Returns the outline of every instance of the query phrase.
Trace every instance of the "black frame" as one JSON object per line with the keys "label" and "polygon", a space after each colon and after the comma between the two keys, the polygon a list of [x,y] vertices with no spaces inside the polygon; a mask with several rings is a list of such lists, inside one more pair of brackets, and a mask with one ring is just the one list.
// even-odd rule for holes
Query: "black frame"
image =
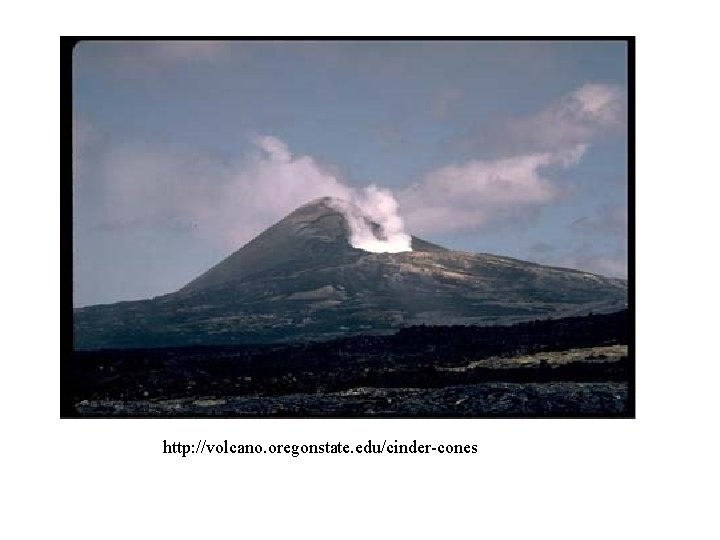
{"label": "black frame", "polygon": [[[60,311],[61,329],[60,352],[60,418],[76,418],[63,408],[62,392],[63,382],[62,361],[74,353],[73,318],[73,181],[72,156],[73,126],[73,90],[72,57],[74,47],[81,41],[148,41],[159,40],[286,41],[621,41],[627,44],[627,89],[628,95],[627,128],[628,266],[628,299],[629,331],[628,356],[631,366],[631,375],[628,381],[628,408],[624,415],[587,415],[545,416],[532,415],[474,416],[400,416],[378,415],[372,418],[406,419],[411,418],[442,419],[454,418],[471,419],[502,418],[556,419],[575,418],[636,418],[636,366],[635,205],[635,93],[636,52],[634,36],[494,36],[490,37],[458,36],[249,36],[242,37],[220,36],[61,36],[60,41],[60,211]],[[363,419],[369,417],[357,416],[342,417],[334,416],[318,416],[306,417],[294,416],[291,418],[334,418]],[[265,416],[243,416],[242,418],[262,419],[281,418]],[[177,418],[217,418],[213,416],[195,416],[190,415]],[[136,415],[117,418],[154,418],[147,416]],[[106,416],[82,418],[115,418]],[[238,416],[222,416],[224,420]]]}

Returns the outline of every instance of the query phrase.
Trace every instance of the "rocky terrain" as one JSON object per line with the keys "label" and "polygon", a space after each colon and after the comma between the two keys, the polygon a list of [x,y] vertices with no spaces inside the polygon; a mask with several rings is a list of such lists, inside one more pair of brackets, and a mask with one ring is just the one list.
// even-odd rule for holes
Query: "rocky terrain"
{"label": "rocky terrain", "polygon": [[374,416],[628,416],[632,414],[631,384],[634,368],[630,346],[630,324],[626,310],[615,313],[520,323],[509,326],[417,326],[399,330],[390,336],[359,336],[309,343],[78,351],[62,364],[62,404],[64,416]]}
{"label": "rocky terrain", "polygon": [[[349,224],[335,200],[325,198],[303,206],[176,292],[148,300],[87,307],[74,311],[74,352],[61,363],[63,416],[626,416],[633,415],[632,382],[634,369],[628,345],[630,341],[626,281],[574,270],[550,267],[500,256],[451,251],[413,236],[411,252],[373,253],[351,247]],[[377,223],[365,222],[381,238]]]}
{"label": "rocky terrain", "polygon": [[511,383],[498,382],[427,389],[417,388],[355,388],[347,391],[322,394],[292,394],[280,396],[230,396],[221,398],[158,400],[97,400],[80,402],[77,407],[80,415],[101,416],[209,416],[320,417],[337,416],[344,417],[373,416],[470,417],[489,416],[493,417],[512,416],[621,416],[627,413],[628,384],[623,382],[587,382]]}
{"label": "rocky terrain", "polygon": [[413,252],[371,253],[351,247],[346,219],[329,198],[316,200],[300,208],[177,292],[147,300],[86,307],[74,311],[74,344],[76,349],[97,349],[111,347],[161,347],[220,344],[283,343],[329,339],[340,336],[366,334],[388,334],[402,327],[426,324],[440,325],[467,324],[495,325],[537,319],[615,311],[627,306],[627,282],[576,270],[550,267],[500,256],[451,251],[417,238],[412,239]]}

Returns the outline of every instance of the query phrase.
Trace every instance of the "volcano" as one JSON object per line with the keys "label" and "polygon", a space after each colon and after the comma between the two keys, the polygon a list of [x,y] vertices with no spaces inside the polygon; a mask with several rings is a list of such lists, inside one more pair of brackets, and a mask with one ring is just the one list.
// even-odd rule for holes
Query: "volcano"
{"label": "volcano", "polygon": [[[351,247],[349,224],[337,200],[325,197],[302,206],[176,292],[147,300],[86,307],[74,310],[74,344],[77,349],[219,345],[323,340],[346,335],[389,333],[406,326],[472,324],[489,325],[620,310],[627,304],[627,282],[577,270],[551,267],[497,255],[453,251],[412,236],[410,252],[373,253]],[[383,234],[378,225],[368,222],[379,238]]]}

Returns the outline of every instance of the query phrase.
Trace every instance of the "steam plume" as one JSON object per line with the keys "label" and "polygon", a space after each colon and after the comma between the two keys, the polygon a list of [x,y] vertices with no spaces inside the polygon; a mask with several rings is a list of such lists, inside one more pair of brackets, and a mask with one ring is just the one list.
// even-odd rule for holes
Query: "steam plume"
{"label": "steam plume", "polygon": [[332,205],[344,214],[351,231],[350,243],[353,247],[370,252],[397,252],[412,251],[411,244],[411,236],[404,232],[404,226],[402,218],[398,214],[398,204],[390,190],[371,185],[361,190],[352,190],[349,201],[338,199],[332,200]]}
{"label": "steam plume", "polygon": [[263,184],[283,179],[283,185],[271,195],[277,199],[277,191],[293,194],[291,206],[298,206],[306,201],[310,194],[318,194],[332,197],[331,205],[345,216],[350,229],[349,242],[353,247],[371,252],[394,252],[411,251],[411,235],[404,233],[404,224],[398,213],[398,203],[390,190],[379,188],[373,184],[361,189],[349,186],[343,183],[308,156],[294,156],[285,143],[276,137],[265,136],[256,140],[255,144],[266,153],[268,159],[257,162],[256,175],[264,179]]}

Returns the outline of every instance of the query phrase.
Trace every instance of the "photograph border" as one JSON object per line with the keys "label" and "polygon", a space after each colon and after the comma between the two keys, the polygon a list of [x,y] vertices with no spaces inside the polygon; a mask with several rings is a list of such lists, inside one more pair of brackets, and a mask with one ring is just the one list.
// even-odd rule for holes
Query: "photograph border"
{"label": "photograph border", "polygon": [[[618,419],[636,419],[636,266],[635,252],[636,138],[635,133],[636,63],[635,36],[235,36],[60,36],[60,323],[60,418],[101,419],[260,419],[366,419],[373,418],[396,419],[431,419],[435,420],[456,419],[588,419],[595,418]],[[154,416],[136,415],[111,416],[105,415],[78,416],[68,409],[62,394],[63,385],[68,386],[63,361],[74,354],[73,305],[73,259],[74,255],[73,232],[73,48],[82,41],[159,41],[169,41],[383,41],[606,41],[626,42],[627,92],[627,237],[628,259],[627,291],[628,331],[628,358],[630,362],[630,376],[628,382],[628,400],[626,412],[617,415],[600,414],[536,415],[525,414],[434,416],[396,414],[379,414],[370,416],[300,415],[199,415],[195,414]]]}

